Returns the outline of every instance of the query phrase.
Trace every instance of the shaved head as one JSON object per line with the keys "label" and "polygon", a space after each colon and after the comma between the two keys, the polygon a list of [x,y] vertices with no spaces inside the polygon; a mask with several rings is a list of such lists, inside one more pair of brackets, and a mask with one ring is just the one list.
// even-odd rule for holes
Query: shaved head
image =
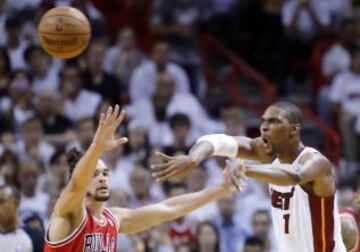
{"label": "shaved head", "polygon": [[302,125],[303,123],[303,115],[299,107],[292,103],[287,102],[283,101],[278,101],[280,102],[273,103],[271,106],[279,108],[285,111],[286,112],[285,115],[287,119],[288,119],[290,123],[298,124]]}

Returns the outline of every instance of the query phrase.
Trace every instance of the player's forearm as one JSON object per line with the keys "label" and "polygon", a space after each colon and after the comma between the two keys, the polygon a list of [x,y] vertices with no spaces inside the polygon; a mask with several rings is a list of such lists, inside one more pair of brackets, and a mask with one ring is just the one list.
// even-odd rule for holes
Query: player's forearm
{"label": "player's forearm", "polygon": [[181,217],[202,206],[218,199],[230,193],[230,189],[227,187],[222,185],[218,185],[203,190],[198,192],[191,193],[171,198],[164,201],[160,204],[163,204],[167,210],[163,215],[162,221],[169,221]]}
{"label": "player's forearm", "polygon": [[275,165],[269,164],[271,165],[246,165],[247,169],[246,170],[245,175],[252,178],[260,180],[267,183],[284,186],[289,185],[295,185],[299,183],[301,179],[300,175],[295,171],[290,170],[293,169],[291,165],[283,164]]}
{"label": "player's forearm", "polygon": [[198,164],[202,162],[204,160],[212,156],[214,151],[214,149],[210,142],[200,142],[198,143],[196,143],[191,149],[189,153],[190,156],[194,158],[194,161]]}
{"label": "player's forearm", "polygon": [[90,182],[91,178],[92,178],[96,168],[98,161],[103,153],[103,148],[93,143],[92,143],[88,149],[84,154],[77,164],[73,172],[71,179],[72,184],[73,184],[77,191],[78,190],[85,190]]}

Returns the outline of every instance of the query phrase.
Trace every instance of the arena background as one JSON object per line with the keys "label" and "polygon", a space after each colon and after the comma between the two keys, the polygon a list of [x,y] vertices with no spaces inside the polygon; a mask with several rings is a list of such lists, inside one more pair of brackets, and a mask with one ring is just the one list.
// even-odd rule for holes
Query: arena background
{"label": "arena background", "polygon": [[[127,112],[126,122],[119,131],[120,135],[129,136],[129,144],[103,156],[111,170],[110,183],[112,194],[108,205],[132,208],[159,201],[169,196],[198,190],[218,182],[224,165],[224,158],[210,159],[183,181],[161,184],[155,184],[148,167],[159,161],[154,153],[160,150],[170,155],[185,154],[197,138],[203,134],[224,132],[230,135],[257,136],[261,113],[271,103],[278,100],[287,100],[300,105],[306,117],[303,132],[304,143],[320,150],[333,162],[338,180],[338,202],[340,208],[352,205],[352,187],[359,178],[360,140],[360,30],[359,13],[360,1],[353,0],[107,0],[0,0],[0,182],[14,185],[21,190],[20,214],[22,221],[44,231],[54,204],[67,180],[67,169],[65,151],[72,147],[86,149],[90,144],[96,128],[96,117],[110,104],[120,104]],[[202,251],[211,251],[218,244],[223,252],[243,251],[244,243],[264,244],[264,251],[277,251],[268,214],[270,204],[266,186],[248,179],[246,191],[210,204],[179,220],[136,235],[118,235],[118,251],[190,251],[194,244],[207,244]],[[70,5],[84,12],[90,20],[92,28],[92,39],[87,51],[78,58],[64,61],[49,57],[39,46],[36,31],[38,20],[47,10],[58,5]]]}

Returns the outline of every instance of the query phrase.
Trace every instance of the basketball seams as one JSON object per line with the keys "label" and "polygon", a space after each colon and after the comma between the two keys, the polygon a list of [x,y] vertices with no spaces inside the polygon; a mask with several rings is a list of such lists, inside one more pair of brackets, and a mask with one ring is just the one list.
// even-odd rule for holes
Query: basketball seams
{"label": "basketball seams", "polygon": [[[59,17],[68,18],[72,20],[78,21],[80,24],[84,26],[84,27],[89,29],[89,32],[86,33],[89,34],[91,33],[91,27],[89,23],[82,22],[84,21],[79,19],[78,18],[65,15],[50,15],[52,16],[43,17],[40,22],[40,24],[47,21],[46,20],[46,19],[56,17],[54,18]],[[47,33],[43,31],[42,31],[39,26],[38,32],[41,33]],[[56,34],[62,35],[62,33],[58,33]],[[79,33],[77,33],[72,34],[75,35]],[[71,22],[70,20],[68,21]]]}
{"label": "basketball seams", "polygon": [[61,34],[54,32],[43,32],[39,31],[38,33],[42,35],[49,35],[64,36],[78,36],[91,35],[91,32],[87,33],[61,33]]}
{"label": "basketball seams", "polygon": [[[49,18],[50,17],[65,17],[73,19],[78,21],[87,27],[90,27],[90,23],[88,22],[83,22],[85,21],[81,19],[70,15],[58,14],[52,14],[50,13],[46,15],[41,19],[40,23],[44,21],[45,21],[45,19]],[[42,20],[43,18],[44,20]]]}

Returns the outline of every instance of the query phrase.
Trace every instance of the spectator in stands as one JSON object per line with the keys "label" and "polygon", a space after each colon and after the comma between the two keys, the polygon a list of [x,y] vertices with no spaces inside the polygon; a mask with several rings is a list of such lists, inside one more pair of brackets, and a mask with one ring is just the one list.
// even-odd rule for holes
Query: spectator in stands
{"label": "spectator in stands", "polygon": [[352,60],[351,61],[351,69],[337,75],[331,85],[329,93],[329,98],[333,107],[333,111],[338,119],[341,133],[343,140],[345,156],[348,162],[347,167],[350,176],[360,168],[360,148],[358,138],[358,136],[355,131],[355,120],[360,114],[360,46],[355,46],[351,51]]}
{"label": "spectator in stands", "polygon": [[154,93],[156,89],[156,84],[159,76],[163,73],[169,73],[174,79],[175,83],[175,87],[176,93],[189,93],[189,82],[188,77],[183,69],[176,64],[169,61],[170,59],[170,50],[169,45],[165,42],[159,41],[154,44],[152,51],[152,59],[143,63],[138,67],[134,71],[130,80],[130,94],[131,102],[133,103],[137,102],[142,99],[150,98]]}
{"label": "spectator in stands", "polygon": [[143,99],[127,107],[127,111],[130,118],[142,120],[145,124],[151,126],[151,130],[149,132],[150,144],[161,146],[171,145],[171,132],[166,119],[177,113],[183,113],[189,117],[194,131],[194,135],[196,135],[200,132],[207,132],[209,120],[204,110],[198,100],[192,95],[188,93],[179,93],[175,91],[175,80],[169,73],[163,73],[158,76],[157,86],[154,93],[150,99]]}
{"label": "spectator in stands", "polygon": [[60,74],[60,91],[63,105],[62,110],[63,114],[71,120],[74,121],[88,117],[94,116],[99,105],[101,101],[101,96],[94,92],[83,89],[83,82],[80,71],[78,66],[71,62],[67,64],[65,64]]}
{"label": "spectator in stands", "polygon": [[[198,171],[193,170],[186,178],[186,184],[189,192],[196,192],[201,190],[207,187],[209,179],[209,175],[205,167],[201,166],[200,165],[199,169],[195,169]],[[204,206],[195,210],[187,215],[189,216],[189,217],[196,221],[201,221],[210,220],[214,217],[217,212],[217,207],[216,202],[211,202]]]}
{"label": "spectator in stands", "polygon": [[331,5],[327,1],[307,0],[290,0],[284,3],[282,14],[284,30],[287,36],[285,42],[284,48],[286,57],[284,66],[288,72],[289,80],[287,80],[287,85],[282,92],[288,95],[296,92],[305,91],[308,84],[307,79],[309,71],[308,67],[310,62],[311,46],[315,39],[327,35],[333,31],[331,25],[333,20],[331,20],[333,12]]}
{"label": "spectator in stands", "polygon": [[[220,199],[217,201],[218,213],[213,219],[213,221],[219,231],[220,239],[220,243],[221,251],[238,251],[248,234],[245,231],[242,227],[242,223],[239,223],[238,218],[236,218],[235,207],[235,199],[233,195],[229,195]],[[236,239],[233,238],[236,237]]]}
{"label": "spectator in stands", "polygon": [[138,250],[136,251],[150,251],[169,252],[173,252],[175,251],[172,245],[166,229],[165,224],[161,224],[161,225],[154,227],[136,234],[134,239],[135,241],[135,246]]}
{"label": "spectator in stands", "polygon": [[102,96],[102,98],[111,102],[111,104],[121,104],[121,93],[120,86],[118,81],[114,75],[107,72],[103,70],[103,64],[106,48],[106,44],[104,40],[99,39],[92,41],[87,50],[86,57],[86,61],[87,67],[82,74],[83,84],[84,82],[84,88],[91,91],[96,92]]}
{"label": "spectator in stands", "polygon": [[196,238],[195,251],[202,252],[220,252],[220,244],[219,233],[216,227],[213,223],[208,221],[203,221],[205,222],[200,222],[197,226],[196,233],[197,237]]}
{"label": "spectator in stands", "polygon": [[322,87],[319,93],[317,104],[318,104],[318,111],[320,115],[323,119],[329,123],[332,123],[332,119],[331,106],[329,99],[329,84],[331,84],[336,75],[343,71],[349,70],[351,63],[351,59],[350,50],[355,41],[359,36],[356,27],[356,23],[357,21],[353,18],[344,18],[340,23],[339,27],[337,32],[340,40],[329,48],[325,53],[323,57],[322,64],[322,73],[326,81],[326,85]]}
{"label": "spectator in stands", "polygon": [[173,143],[169,146],[165,147],[165,153],[169,155],[174,155],[187,154],[190,149],[190,145],[194,140],[195,139],[191,139],[191,125],[189,117],[187,115],[179,113],[180,114],[175,114],[170,118],[169,122],[173,137]]}
{"label": "spectator in stands", "polygon": [[3,97],[0,102],[0,107],[5,119],[9,125],[15,129],[15,131],[18,131],[22,123],[34,115],[33,106],[31,98],[32,98],[31,81],[29,75],[25,72],[21,70],[13,72],[11,77],[8,96]]}
{"label": "spectator in stands", "polygon": [[221,117],[221,113],[222,109],[226,104],[226,100],[229,100],[229,98],[226,91],[224,87],[219,84],[213,84],[215,85],[210,85],[207,90],[205,97],[205,107],[209,117],[215,120],[219,120]]}
{"label": "spectator in stands", "polygon": [[74,140],[75,136],[73,129],[73,123],[65,116],[60,113],[58,106],[58,99],[56,96],[55,90],[48,88],[42,88],[38,90],[38,93],[34,100],[35,110],[36,108],[37,115],[41,121],[44,131],[44,136],[46,141],[56,146],[63,146],[69,142]]}
{"label": "spectator in stands", "polygon": [[130,183],[132,191],[132,194],[130,198],[129,206],[132,208],[143,206],[152,203],[156,202],[160,199],[158,195],[154,195],[154,192],[150,189],[152,189],[152,181],[150,172],[142,167],[136,166],[131,172],[129,178]]}
{"label": "spectator in stands", "polygon": [[22,163],[19,175],[20,188],[21,192],[21,202],[19,210],[20,210],[21,217],[23,220],[31,216],[35,213],[39,215],[44,223],[48,219],[48,215],[47,209],[49,201],[49,195],[45,193],[40,190],[37,190],[38,186],[39,177],[41,174],[42,165],[36,162],[29,161],[25,163]]}
{"label": "spectator in stands", "polygon": [[267,250],[264,250],[264,242],[259,238],[255,236],[251,236],[253,237],[249,237],[246,239],[244,247],[243,252],[264,252]]}
{"label": "spectator in stands", "polygon": [[50,160],[49,169],[48,169],[46,174],[45,175],[45,179],[42,188],[41,188],[43,192],[48,194],[51,195],[60,195],[61,192],[63,188],[64,188],[68,181],[68,173],[67,175],[68,168],[66,158],[66,154],[64,149],[58,149],[52,156]]}
{"label": "spectator in stands", "polygon": [[10,59],[8,54],[5,48],[1,47],[0,48],[0,98],[2,98],[4,96],[8,95],[8,88],[10,80]]}
{"label": "spectator in stands", "polygon": [[23,161],[30,160],[34,160],[40,162],[47,165],[49,161],[55,150],[53,146],[45,142],[43,138],[44,134],[42,125],[40,119],[37,117],[31,117],[24,122],[22,126],[21,133],[22,138],[16,143],[14,147],[14,151],[18,154],[20,159]]}
{"label": "spectator in stands", "polygon": [[252,220],[253,234],[253,235],[259,238],[263,241],[265,251],[273,252],[277,251],[274,245],[274,239],[271,239],[270,234],[271,220],[269,214],[267,210],[259,210],[254,213]]}
{"label": "spectator in stands", "polygon": [[32,77],[32,86],[33,92],[38,93],[40,89],[45,87],[51,89],[55,91],[58,89],[59,81],[59,63],[56,63],[56,60],[51,58],[40,46],[36,45],[30,45],[25,49],[24,54],[24,58],[26,61],[28,67],[27,67]]}
{"label": "spectator in stands", "polygon": [[[195,235],[195,224],[187,215],[175,220],[168,223],[168,233],[174,247],[182,244],[186,244],[190,245],[194,241]],[[167,196],[170,197],[178,196],[187,193],[187,185],[182,182],[171,182],[167,191]]]}
{"label": "spectator in stands", "polygon": [[160,0],[155,2],[152,24],[152,31],[156,37],[164,40],[168,42],[172,50],[171,58],[185,69],[190,79],[192,93],[199,96],[200,72],[200,58],[197,46],[197,40],[199,13],[199,3],[196,1]]}
{"label": "spectator in stands", "polygon": [[66,149],[70,149],[71,147],[75,147],[79,149],[83,150],[87,149],[90,145],[94,134],[96,129],[95,126],[94,118],[92,117],[88,117],[76,121],[75,124],[75,131],[77,139],[69,144],[66,148]]}
{"label": "spectator in stands", "polygon": [[112,47],[107,50],[104,63],[104,67],[106,71],[115,75],[119,79],[121,86],[121,90],[126,93],[130,92],[129,91],[129,86],[130,78],[133,72],[145,59],[145,57],[142,53],[137,46],[136,36],[133,29],[129,28],[124,28],[119,32],[116,44]]}
{"label": "spectator in stands", "polygon": [[21,200],[20,198],[20,194],[16,188],[12,186],[8,185],[0,185],[0,242],[2,250],[11,251],[21,251],[38,252],[43,251],[44,238],[44,234],[35,229],[27,225],[21,225],[20,215],[18,215],[18,211]]}
{"label": "spectator in stands", "polygon": [[240,108],[236,107],[226,108],[222,113],[222,121],[224,122],[225,128],[225,134],[227,134],[233,136],[246,136],[246,123],[244,114],[241,110]]}
{"label": "spectator in stands", "polygon": [[144,123],[138,120],[132,120],[128,125],[128,134],[129,144],[125,147],[125,151],[123,159],[123,163],[127,162],[127,166],[132,165],[137,165],[142,164],[148,155],[149,148],[150,146],[148,136],[148,131]]}
{"label": "spectator in stands", "polygon": [[12,70],[19,69],[26,69],[26,64],[23,55],[27,45],[26,41],[21,38],[22,22],[19,15],[12,13],[12,15],[6,17],[5,24],[5,28],[7,39],[5,46],[9,55]]}
{"label": "spectator in stands", "polygon": [[5,150],[2,154],[0,158],[0,184],[6,184],[11,185],[17,188],[19,188],[19,176],[18,178],[20,166],[19,165],[19,161],[18,157],[15,153],[10,150]]}
{"label": "spectator in stands", "polygon": [[294,38],[301,41],[307,42],[311,41],[316,37],[325,34],[329,33],[330,27],[332,23],[331,16],[333,11],[330,7],[328,2],[324,1],[310,0],[290,0],[286,1],[283,7],[283,24],[286,32],[289,37]]}

